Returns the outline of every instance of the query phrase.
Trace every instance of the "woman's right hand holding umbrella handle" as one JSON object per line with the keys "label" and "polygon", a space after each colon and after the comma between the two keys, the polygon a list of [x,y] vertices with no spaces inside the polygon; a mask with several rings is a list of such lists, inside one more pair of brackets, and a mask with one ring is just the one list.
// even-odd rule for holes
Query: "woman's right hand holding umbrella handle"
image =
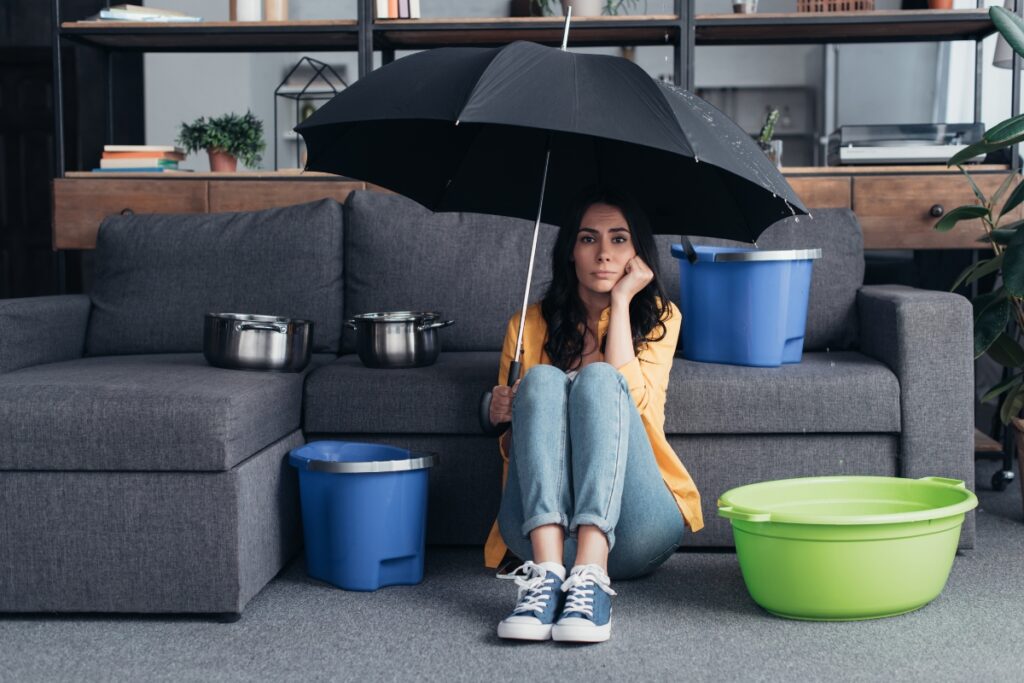
{"label": "woman's right hand holding umbrella handle", "polygon": [[487,436],[499,436],[509,429],[512,415],[512,402],[519,385],[520,363],[514,361],[509,369],[508,386],[496,386],[490,391],[484,392],[481,398],[479,419],[482,430]]}

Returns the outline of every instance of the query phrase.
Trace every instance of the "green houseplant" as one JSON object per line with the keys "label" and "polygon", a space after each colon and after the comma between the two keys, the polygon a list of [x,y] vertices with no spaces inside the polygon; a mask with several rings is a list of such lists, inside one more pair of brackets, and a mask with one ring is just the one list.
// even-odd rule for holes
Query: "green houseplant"
{"label": "green houseplant", "polygon": [[[948,165],[956,165],[966,177],[977,200],[976,204],[957,207],[942,217],[933,228],[939,231],[949,231],[960,221],[980,219],[985,231],[981,241],[991,244],[993,256],[971,265],[961,273],[951,289],[974,282],[987,275],[998,274],[1002,277],[993,291],[976,296],[972,302],[974,315],[974,350],[976,358],[986,354],[1009,370],[1008,376],[985,394],[982,402],[1007,394],[999,411],[1002,424],[1008,424],[1024,410],[1024,349],[1019,341],[1024,325],[1024,221],[1003,222],[1005,218],[1024,201],[1024,183],[1017,169],[1012,169],[995,192],[988,196],[984,194],[963,164],[975,156],[1011,147],[1024,141],[1024,114],[1002,121],[985,132],[981,141],[969,146],[950,158]],[[1017,54],[1024,55],[1024,21],[1002,7],[994,6],[989,9],[990,17],[998,30]]]}
{"label": "green houseplant", "polygon": [[190,153],[205,149],[209,154],[211,171],[235,171],[239,159],[249,168],[256,168],[262,159],[261,154],[265,147],[263,135],[263,124],[250,110],[244,116],[231,113],[212,118],[200,117],[190,124],[182,123],[177,141],[186,151]]}

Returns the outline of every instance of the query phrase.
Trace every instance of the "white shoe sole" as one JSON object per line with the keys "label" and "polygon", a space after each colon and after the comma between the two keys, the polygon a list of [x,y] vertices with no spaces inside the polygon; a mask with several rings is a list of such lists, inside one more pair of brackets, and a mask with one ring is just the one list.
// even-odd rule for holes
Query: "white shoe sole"
{"label": "white shoe sole", "polygon": [[500,638],[507,639],[525,640],[534,641],[545,641],[551,639],[552,629],[552,625],[520,623],[510,623],[503,621],[498,624],[497,634]]}
{"label": "white shoe sole", "polygon": [[610,622],[602,626],[588,625],[560,624],[556,623],[552,629],[551,636],[553,640],[563,642],[597,643],[606,641],[610,638],[611,626]]}

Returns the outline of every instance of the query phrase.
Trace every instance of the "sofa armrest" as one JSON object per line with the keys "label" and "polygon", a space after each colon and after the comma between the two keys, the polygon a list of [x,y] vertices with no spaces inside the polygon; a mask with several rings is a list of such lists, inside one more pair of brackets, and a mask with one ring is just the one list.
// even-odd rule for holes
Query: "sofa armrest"
{"label": "sofa armrest", "polygon": [[86,331],[91,302],[87,295],[63,295],[0,300],[0,373],[7,372],[34,365],[83,357]]}
{"label": "sofa armrest", "polygon": [[[884,363],[896,374],[900,387],[901,424],[900,445],[900,476],[911,478],[941,476],[963,480],[969,488],[974,489],[974,405],[973,316],[970,301],[957,294],[892,285],[860,287],[857,299],[862,352]],[[963,529],[962,541],[973,546],[973,514]]]}

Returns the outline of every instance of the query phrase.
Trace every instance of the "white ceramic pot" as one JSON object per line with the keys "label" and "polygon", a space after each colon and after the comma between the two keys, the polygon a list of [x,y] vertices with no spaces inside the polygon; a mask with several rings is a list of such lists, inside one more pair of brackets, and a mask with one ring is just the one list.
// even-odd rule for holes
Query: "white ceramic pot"
{"label": "white ceramic pot", "polygon": [[561,0],[563,11],[563,15],[568,13],[568,6],[572,5],[572,13],[574,17],[600,16],[605,5],[605,0]]}

